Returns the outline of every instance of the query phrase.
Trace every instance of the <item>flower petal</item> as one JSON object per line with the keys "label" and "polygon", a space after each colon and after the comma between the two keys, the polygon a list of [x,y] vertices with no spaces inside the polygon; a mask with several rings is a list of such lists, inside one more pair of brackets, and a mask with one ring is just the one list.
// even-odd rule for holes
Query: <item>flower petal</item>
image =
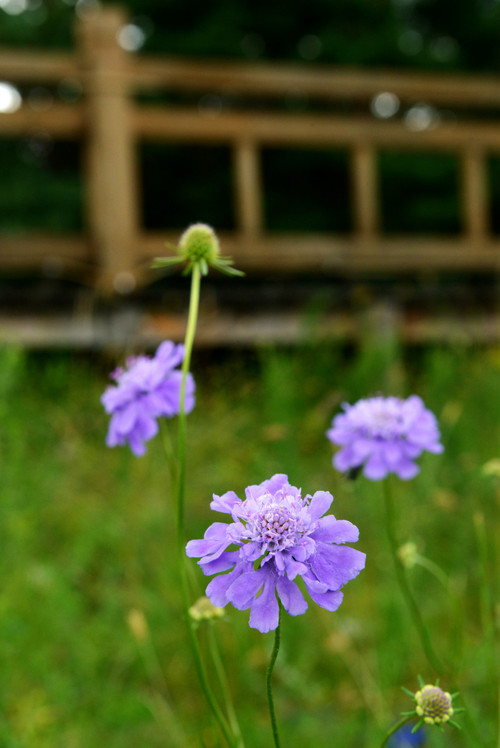
{"label": "flower petal", "polygon": [[330,507],[333,501],[333,497],[332,494],[326,491],[317,491],[313,496],[309,505],[309,512],[312,519],[315,520],[322,516]]}
{"label": "flower petal", "polygon": [[275,592],[276,586],[276,578],[274,574],[269,574],[264,582],[263,590],[260,596],[256,598],[251,607],[251,610],[249,623],[250,627],[255,628],[262,633],[266,633],[277,628],[279,621],[279,607]]}
{"label": "flower petal", "polygon": [[332,543],[337,543],[356,542],[359,537],[359,529],[353,524],[346,520],[338,520],[332,515],[328,515],[320,519],[317,529],[312,532],[310,536],[317,542]]}
{"label": "flower petal", "polygon": [[277,584],[276,586],[278,595],[285,609],[290,615],[294,616],[302,614],[307,610],[308,604],[298,586],[286,577],[284,576],[278,578]]}

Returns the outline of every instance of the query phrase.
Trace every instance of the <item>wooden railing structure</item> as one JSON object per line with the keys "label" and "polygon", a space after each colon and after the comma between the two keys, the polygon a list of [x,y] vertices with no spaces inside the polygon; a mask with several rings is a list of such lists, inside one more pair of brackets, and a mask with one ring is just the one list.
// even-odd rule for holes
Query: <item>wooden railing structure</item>
{"label": "wooden railing structure", "polygon": [[[314,66],[200,61],[142,56],[125,52],[117,42],[117,34],[127,21],[126,13],[118,7],[106,6],[77,20],[74,54],[0,50],[0,80],[16,83],[54,84],[77,80],[84,95],[73,103],[55,103],[45,111],[34,111],[25,105],[10,114],[0,114],[0,136],[19,137],[42,131],[57,139],[79,140],[84,146],[85,234],[80,236],[0,236],[0,273],[36,270],[48,261],[56,263],[63,273],[83,279],[105,294],[130,292],[150,279],[150,259],[162,253],[165,240],[176,242],[180,232],[145,232],[140,222],[137,146],[140,141],[231,146],[233,157],[233,191],[237,230],[220,236],[225,254],[232,255],[237,266],[250,273],[364,274],[374,272],[392,274],[426,271],[496,271],[500,263],[500,238],[491,235],[487,158],[500,152],[500,123],[471,115],[474,110],[500,108],[500,77],[361,71]],[[296,234],[267,233],[263,217],[263,188],[260,161],[263,146],[348,150],[354,232],[348,235]],[[377,159],[382,150],[454,153],[461,164],[460,196],[462,232],[456,236],[385,236],[382,230]],[[410,129],[402,118],[380,120],[368,114],[340,114],[242,110],[220,111],[216,117],[206,117],[195,107],[141,103],[135,98],[138,93],[160,91],[230,94],[278,99],[297,89],[312,99],[366,103],[382,92],[390,92],[407,104],[423,101],[464,111],[466,115],[420,130]]]}

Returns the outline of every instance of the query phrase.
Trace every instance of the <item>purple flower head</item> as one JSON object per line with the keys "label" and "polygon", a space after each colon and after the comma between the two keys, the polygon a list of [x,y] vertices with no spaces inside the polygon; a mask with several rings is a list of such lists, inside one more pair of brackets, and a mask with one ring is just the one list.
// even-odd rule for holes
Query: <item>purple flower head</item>
{"label": "purple flower head", "polygon": [[387,397],[379,396],[360,400],[353,405],[345,404],[343,413],[337,415],[333,420],[331,429],[327,431],[327,436],[332,443],[341,447],[334,457],[333,462],[334,467],[342,472],[363,468],[364,475],[371,480],[379,480],[384,478],[390,473],[394,473],[404,480],[410,480],[420,471],[414,461],[423,451],[441,453],[444,447],[439,443],[440,435],[436,419],[433,413],[426,408],[420,397],[413,395],[405,400],[391,396]]}
{"label": "purple flower head", "polygon": [[389,744],[391,748],[421,748],[425,742],[425,730],[419,729],[413,732],[414,728],[410,725],[403,725],[390,739]]}
{"label": "purple flower head", "polygon": [[[106,411],[111,417],[106,442],[108,447],[121,446],[128,442],[133,453],[137,456],[142,456],[146,452],[145,442],[153,438],[158,431],[157,417],[173,417],[179,413],[182,374],[180,370],[173,370],[182,362],[184,355],[184,347],[165,340],[158,348],[154,357],[141,355],[127,359],[125,368],[118,368],[109,375],[116,382],[116,386],[109,386],[101,397],[101,401]],[[194,408],[194,396],[195,384],[192,376],[189,372],[186,379],[185,398],[185,412],[189,413]]]}
{"label": "purple flower head", "polygon": [[[215,522],[207,530],[203,540],[191,540],[185,549],[189,557],[201,557],[199,564],[206,575],[218,574],[208,585],[206,594],[214,605],[222,607],[229,603],[241,611],[250,608],[250,626],[264,633],[277,628],[279,616],[278,596],[286,611],[293,616],[305,613],[308,605],[301,591],[294,580],[300,576],[310,597],[321,606],[334,612],[343,600],[342,586],[358,575],[365,565],[365,554],[342,544],[358,541],[358,529],[348,521],[338,520],[332,515],[323,516],[333,501],[332,495],[324,490],[302,497],[301,490],[289,484],[286,475],[278,474],[258,485],[252,485],[245,490],[246,499],[241,500],[232,490],[221,496],[214,495],[211,505],[212,510],[231,515],[232,523]],[[227,550],[231,546],[236,546],[236,550]]]}

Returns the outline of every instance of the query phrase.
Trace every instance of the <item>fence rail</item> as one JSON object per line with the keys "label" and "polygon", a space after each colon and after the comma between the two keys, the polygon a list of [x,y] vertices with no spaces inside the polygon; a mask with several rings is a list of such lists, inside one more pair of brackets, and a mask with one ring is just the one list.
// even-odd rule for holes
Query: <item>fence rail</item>
{"label": "fence rail", "polygon": [[[415,272],[431,268],[446,271],[497,271],[500,263],[500,239],[492,236],[489,224],[490,202],[486,159],[500,152],[500,123],[482,120],[477,110],[500,108],[500,77],[341,70],[335,68],[144,58],[126,53],[117,43],[117,34],[128,20],[123,10],[107,6],[77,21],[75,53],[69,54],[0,50],[0,78],[15,83],[58,83],[77,81],[84,95],[74,104],[55,104],[47,111],[35,111],[24,105],[16,112],[0,115],[0,136],[18,137],[42,131],[54,137],[80,141],[84,148],[83,177],[86,199],[84,236],[0,236],[0,272],[21,271],[51,265],[107,293],[130,291],[150,280],[149,260],[161,252],[165,239],[177,240],[178,234],[147,232],[141,227],[138,193],[137,143],[141,141],[224,144],[233,150],[233,195],[237,230],[222,237],[225,251],[232,254],[238,266],[250,272],[326,273]],[[265,231],[260,150],[265,146],[348,150],[354,231],[348,236],[317,234],[276,234]],[[460,164],[461,233],[457,237],[385,236],[382,231],[377,157],[382,149],[454,153]],[[406,103],[424,102],[465,110],[461,116],[418,131],[399,120],[378,120],[365,114],[304,114],[245,110],[221,112],[215,117],[206,117],[194,107],[139,103],[136,93],[154,90],[225,94],[277,98],[298,89],[312,99],[367,103],[382,92],[390,92]]]}

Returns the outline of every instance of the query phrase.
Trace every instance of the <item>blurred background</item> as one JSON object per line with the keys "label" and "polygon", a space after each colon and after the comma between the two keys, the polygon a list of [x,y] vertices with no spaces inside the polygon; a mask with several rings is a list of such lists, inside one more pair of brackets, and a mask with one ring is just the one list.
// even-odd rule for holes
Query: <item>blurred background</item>
{"label": "blurred background", "polygon": [[[419,478],[398,488],[401,542],[415,542],[419,553],[443,570],[445,585],[419,565],[409,575],[440,654],[460,664],[460,688],[480,732],[427,731],[427,746],[498,746],[498,569],[500,404],[497,296],[500,173],[500,3],[495,0],[335,0],[181,2],[176,0],[139,0],[114,5],[88,0],[0,0],[0,541],[0,746],[7,748],[215,747],[222,744],[193,679],[171,549],[175,542],[170,480],[160,442],[154,440],[143,458],[103,446],[108,422],[99,401],[111,371],[126,355],[184,335],[189,280],[150,270],[150,263],[195,220],[212,224],[245,279],[210,276],[203,281],[200,323],[192,370],[197,383],[197,406],[189,418],[188,535],[199,538],[210,521],[210,495],[243,488],[281,471],[306,491],[332,490],[336,515],[358,524],[369,562],[334,616],[312,605],[306,615],[287,620],[275,675],[277,708],[287,746],[372,747],[409,704],[400,686],[416,691],[418,674],[434,682],[397,591],[384,534],[380,486],[362,479],[350,483],[331,469],[331,448],[324,435],[341,403],[376,393],[420,394],[438,417],[445,447],[443,456],[425,455]],[[247,614],[232,610],[216,625],[247,747],[268,745],[270,736],[263,684],[271,640],[248,627]]]}
{"label": "blurred background", "polygon": [[0,36],[0,147],[4,178],[0,187],[0,271],[3,339],[24,338],[33,345],[87,345],[153,343],[165,336],[180,338],[186,293],[182,280],[151,273],[149,263],[193,221],[207,222],[221,233],[223,248],[248,275],[244,282],[210,278],[204,296],[207,314],[199,343],[253,343],[255,339],[296,340],[303,334],[300,321],[309,309],[324,317],[320,334],[349,341],[358,336],[359,313],[381,305],[408,339],[496,338],[495,309],[500,197],[498,182],[500,143],[497,133],[500,87],[496,79],[500,9],[494,0],[456,3],[411,0],[299,3],[291,14],[286,5],[258,6],[241,2],[189,4],[143,2],[109,5],[87,0],[2,0]]}

